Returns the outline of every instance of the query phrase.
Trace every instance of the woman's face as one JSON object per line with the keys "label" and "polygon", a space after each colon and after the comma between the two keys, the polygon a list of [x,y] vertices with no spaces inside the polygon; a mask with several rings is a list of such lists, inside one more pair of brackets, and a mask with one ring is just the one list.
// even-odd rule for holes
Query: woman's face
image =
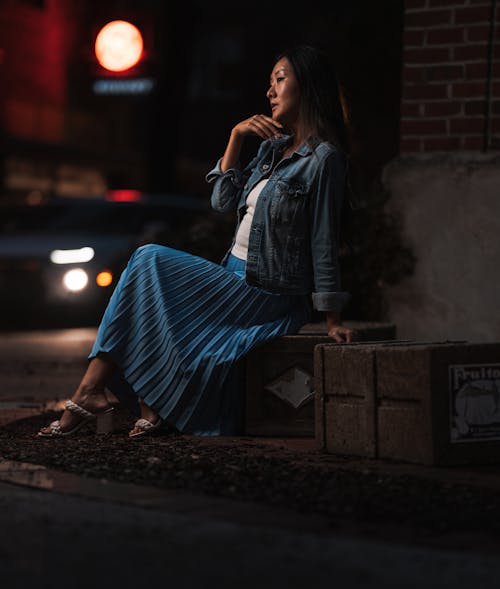
{"label": "woman's face", "polygon": [[270,86],[266,95],[270,102],[273,119],[278,121],[286,127],[291,128],[295,127],[299,116],[300,90],[298,82],[291,64],[287,58],[282,58],[275,64],[270,77]]}

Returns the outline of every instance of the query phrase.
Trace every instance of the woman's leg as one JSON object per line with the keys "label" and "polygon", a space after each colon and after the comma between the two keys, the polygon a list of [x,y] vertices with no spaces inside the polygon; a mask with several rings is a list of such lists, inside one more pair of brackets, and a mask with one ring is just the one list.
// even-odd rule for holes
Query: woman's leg
{"label": "woman's leg", "polygon": [[[108,355],[101,353],[90,360],[88,367],[74,394],[71,399],[75,403],[92,413],[98,413],[103,411],[109,407],[110,403],[105,393],[105,384],[116,368]],[[63,431],[71,430],[81,419],[77,414],[65,409],[60,419],[60,426]],[[42,433],[50,433],[50,426],[41,429]]]}

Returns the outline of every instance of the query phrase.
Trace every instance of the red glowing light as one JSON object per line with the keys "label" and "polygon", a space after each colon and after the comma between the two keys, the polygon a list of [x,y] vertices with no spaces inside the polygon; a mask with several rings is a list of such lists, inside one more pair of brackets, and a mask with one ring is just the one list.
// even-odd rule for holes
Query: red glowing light
{"label": "red glowing light", "polygon": [[121,189],[119,190],[109,190],[106,196],[106,200],[116,202],[137,202],[141,200],[142,196],[142,192],[137,190]]}
{"label": "red glowing light", "polygon": [[103,27],[98,34],[95,43],[95,54],[101,66],[110,71],[117,72],[121,72],[131,68],[138,63],[141,58],[143,51],[143,39],[139,30],[132,24],[126,21],[120,20],[110,22]]}

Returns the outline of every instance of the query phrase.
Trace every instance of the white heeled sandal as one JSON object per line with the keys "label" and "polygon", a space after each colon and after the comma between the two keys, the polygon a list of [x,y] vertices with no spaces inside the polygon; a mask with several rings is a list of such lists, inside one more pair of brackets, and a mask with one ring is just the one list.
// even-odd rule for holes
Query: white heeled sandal
{"label": "white heeled sandal", "polygon": [[129,433],[129,437],[132,438],[143,437],[151,434],[162,426],[163,421],[160,417],[154,424],[147,419],[141,418],[134,423],[134,428],[141,430],[133,435]]}
{"label": "white heeled sandal", "polygon": [[80,421],[69,430],[62,430],[59,420],[54,421],[49,424],[50,432],[45,432],[39,431],[37,436],[51,438],[66,437],[74,434],[86,424],[94,421],[96,426],[97,433],[110,433],[113,429],[113,415],[114,407],[110,407],[103,411],[96,413],[92,413],[70,400],[65,403],[65,408],[80,417]]}

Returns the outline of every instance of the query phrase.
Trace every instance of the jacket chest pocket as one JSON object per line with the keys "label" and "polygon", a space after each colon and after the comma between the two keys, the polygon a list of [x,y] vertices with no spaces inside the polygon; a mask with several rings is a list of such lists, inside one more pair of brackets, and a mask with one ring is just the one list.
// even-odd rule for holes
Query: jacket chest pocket
{"label": "jacket chest pocket", "polygon": [[306,205],[310,191],[310,185],[303,183],[279,180],[276,184],[274,189],[273,200],[271,208],[271,216],[281,223],[289,225],[292,224],[298,213],[302,212]]}

